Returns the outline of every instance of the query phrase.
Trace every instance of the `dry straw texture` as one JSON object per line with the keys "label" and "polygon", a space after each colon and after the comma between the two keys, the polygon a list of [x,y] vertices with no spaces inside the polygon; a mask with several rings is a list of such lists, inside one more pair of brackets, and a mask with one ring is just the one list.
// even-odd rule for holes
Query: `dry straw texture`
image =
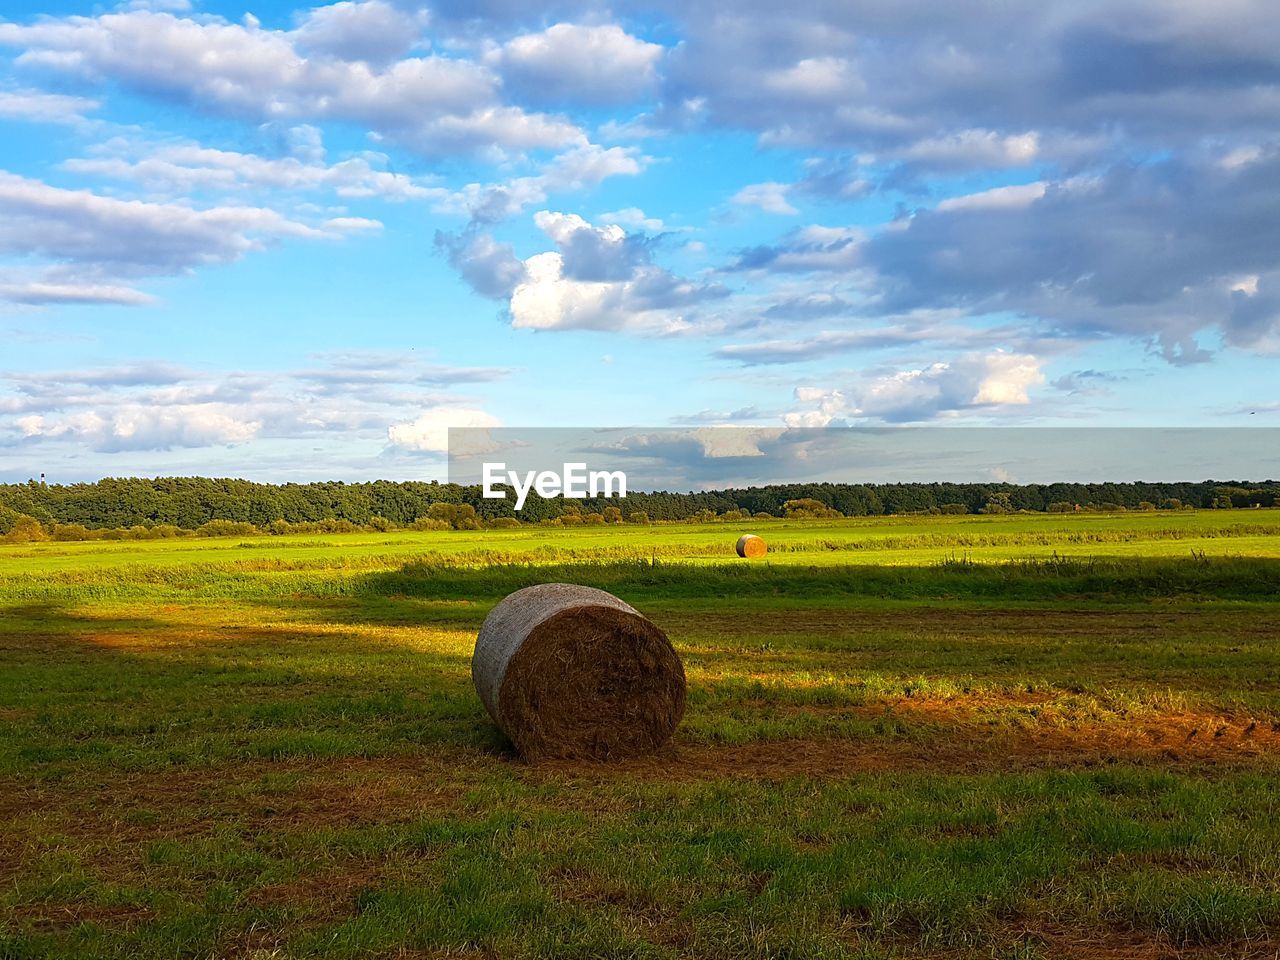
{"label": "dry straw texture", "polygon": [[745,534],[737,540],[736,551],[738,556],[744,558],[757,558],[765,555],[767,551],[767,546],[764,540],[758,536],[750,534]]}
{"label": "dry straw texture", "polygon": [[565,758],[609,760],[652,753],[669,740],[684,711],[686,690],[683,666],[663,631],[629,605],[603,590],[555,582],[526,588],[507,596],[487,617],[478,636],[472,663],[473,682],[489,714],[527,760]]}

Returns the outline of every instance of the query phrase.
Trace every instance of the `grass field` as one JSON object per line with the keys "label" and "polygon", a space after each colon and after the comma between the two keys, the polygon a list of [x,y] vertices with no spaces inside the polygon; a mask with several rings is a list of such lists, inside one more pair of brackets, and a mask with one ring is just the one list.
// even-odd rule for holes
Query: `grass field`
{"label": "grass field", "polygon": [[[1112,958],[1280,956],[1280,510],[1169,514],[898,518],[749,525],[772,545],[764,562],[733,559],[736,525],[581,528],[20,545],[0,549],[0,958],[442,957]],[[670,751],[616,766],[521,763],[488,720],[469,682],[470,645],[487,611],[511,589],[551,579],[599,585],[638,607],[668,632],[687,666],[690,708]]]}

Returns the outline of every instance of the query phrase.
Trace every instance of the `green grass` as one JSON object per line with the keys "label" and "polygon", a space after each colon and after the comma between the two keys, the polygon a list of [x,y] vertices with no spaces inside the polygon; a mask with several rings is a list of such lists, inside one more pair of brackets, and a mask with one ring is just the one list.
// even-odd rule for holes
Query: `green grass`
{"label": "green grass", "polygon": [[[729,560],[736,527],[662,527],[34,545],[0,551],[0,957],[939,957],[1010,958],[1115,955],[1275,956],[1280,933],[1280,518],[1271,510],[1071,517],[906,518],[761,525],[773,551],[765,563]],[[670,755],[617,767],[522,764],[488,720],[469,683],[474,632],[493,603],[518,586],[556,579],[601,585],[641,608],[672,636],[689,674],[689,709]]]}

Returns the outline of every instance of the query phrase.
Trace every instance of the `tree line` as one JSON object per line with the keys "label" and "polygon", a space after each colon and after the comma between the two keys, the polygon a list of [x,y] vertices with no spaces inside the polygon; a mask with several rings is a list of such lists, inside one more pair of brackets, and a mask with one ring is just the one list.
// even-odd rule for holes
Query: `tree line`
{"label": "tree line", "polygon": [[274,531],[409,527],[429,528],[505,525],[511,522],[639,522],[738,519],[748,516],[865,516],[920,513],[979,513],[1246,507],[1276,505],[1280,482],[1094,483],[1090,484],[928,483],[870,484],[821,483],[781,484],[698,492],[632,492],[625,498],[545,499],[532,492],[519,515],[512,510],[513,499],[484,499],[480,487],[433,482],[335,482],[268,484],[236,479],[174,477],[170,478],[108,478],[93,483],[61,484],[28,483],[0,485],[0,525],[12,526],[15,517],[29,517],[42,524],[78,525],[88,530],[164,527],[190,531],[216,522]]}

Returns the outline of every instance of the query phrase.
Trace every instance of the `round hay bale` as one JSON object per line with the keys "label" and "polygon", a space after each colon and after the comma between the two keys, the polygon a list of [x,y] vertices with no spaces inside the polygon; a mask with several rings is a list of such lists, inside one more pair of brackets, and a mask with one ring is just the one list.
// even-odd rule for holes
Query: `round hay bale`
{"label": "round hay bale", "polygon": [[745,534],[737,540],[736,551],[738,556],[744,558],[756,558],[764,556],[767,551],[767,544],[761,537],[750,534]]}
{"label": "round hay bale", "polygon": [[682,664],[664,632],[628,604],[605,591],[571,584],[553,583],[528,587],[509,595],[492,610],[480,629],[472,661],[473,683],[490,716],[526,759],[565,758],[607,760],[627,758],[654,752],[669,740],[685,709],[686,685]]}

